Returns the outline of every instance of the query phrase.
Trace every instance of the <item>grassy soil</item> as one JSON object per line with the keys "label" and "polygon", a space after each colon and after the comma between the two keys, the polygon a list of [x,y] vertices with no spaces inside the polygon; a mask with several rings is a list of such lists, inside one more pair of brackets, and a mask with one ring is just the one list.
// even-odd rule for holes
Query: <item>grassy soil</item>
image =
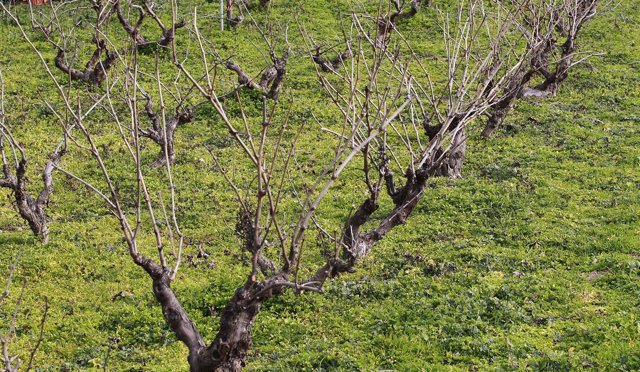
{"label": "grassy soil", "polygon": [[[514,113],[490,141],[479,138],[482,123],[473,124],[463,179],[434,179],[412,218],[382,241],[356,272],[330,282],[325,294],[283,295],[265,303],[254,327],[254,343],[247,370],[542,370],[640,370],[640,51],[640,1],[625,0],[586,26],[580,40],[581,50],[603,53],[574,69],[555,98],[519,102]],[[89,189],[57,172],[49,209],[51,240],[45,247],[33,237],[12,206],[9,191],[0,189],[0,278],[20,249],[25,248],[8,302],[0,309],[0,330],[5,331],[24,277],[27,281],[12,351],[28,361],[28,351],[36,343],[46,296],[51,308],[35,363],[41,371],[103,370],[144,371],[187,370],[186,349],[166,326],[145,273],[130,261],[115,221]],[[248,165],[238,160],[241,153],[211,110],[203,106],[194,122],[177,129],[177,163],[174,169],[178,191],[180,224],[187,238],[186,259],[174,287],[207,341],[215,335],[221,310],[250,269],[234,231],[236,212],[233,195],[205,147],[213,147],[224,164],[232,164],[239,175]],[[60,103],[39,59],[6,16],[0,20],[0,63],[6,83],[8,123],[28,152],[33,191],[40,187],[38,172],[60,137],[60,128],[44,102]],[[296,125],[312,116],[328,121],[335,116],[327,97],[323,95],[299,34],[300,24],[319,39],[335,44],[342,36],[339,25],[349,11],[349,1],[308,1],[276,0],[267,15],[259,8],[251,9],[258,25],[272,23],[275,43],[281,47],[286,24],[293,51],[285,85]],[[202,32],[222,56],[232,56],[255,75],[266,65],[262,37],[248,20],[232,31],[218,31],[216,2],[197,4]],[[346,175],[323,204],[319,219],[336,227],[349,212],[343,206],[358,203],[363,187],[354,170]],[[100,117],[94,124],[101,142],[112,149],[107,161],[125,191],[134,176],[120,161],[124,157],[109,119]],[[439,36],[433,20],[436,11],[430,7],[399,27],[406,37],[416,39],[416,48],[428,50]],[[321,165],[331,141],[317,143],[317,131],[311,129],[303,137],[299,162]],[[63,165],[89,179],[100,179],[92,159],[77,155],[66,158]],[[54,50],[39,36],[29,33],[53,70]],[[249,114],[259,118],[260,96],[243,92]],[[168,54],[160,54],[163,71],[169,82],[175,74]],[[81,30],[87,22],[80,13],[67,15]],[[144,156],[151,162],[158,151],[150,142]],[[151,183],[162,184],[162,171],[150,172]],[[26,21],[29,10],[19,5],[14,10]],[[182,37],[178,45],[194,50],[195,46]],[[197,258],[198,246],[210,254],[209,258]],[[186,16],[192,12],[192,3],[180,5]],[[152,52],[142,61],[153,67]],[[311,256],[310,268],[321,258]]]}

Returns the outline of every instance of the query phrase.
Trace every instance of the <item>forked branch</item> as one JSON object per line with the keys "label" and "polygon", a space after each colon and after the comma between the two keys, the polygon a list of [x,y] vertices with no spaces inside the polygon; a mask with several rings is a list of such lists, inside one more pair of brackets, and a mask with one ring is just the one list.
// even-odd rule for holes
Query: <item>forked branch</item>
{"label": "forked branch", "polygon": [[[99,85],[106,79],[107,73],[112,66],[116,63],[117,55],[114,53],[108,51],[104,40],[98,40],[96,43],[96,48],[93,54],[83,70],[76,69],[66,62],[66,53],[62,48],[58,49],[58,52],[54,60],[55,66],[69,76],[70,79],[80,81],[94,85]],[[102,55],[104,55],[104,59],[101,60]]]}
{"label": "forked branch", "polygon": [[66,151],[62,143],[50,156],[42,172],[43,188],[37,196],[33,197],[27,190],[28,181],[27,172],[28,162],[22,145],[17,142],[10,131],[7,124],[4,100],[4,82],[0,70],[0,151],[2,163],[2,178],[0,178],[0,186],[12,190],[16,208],[21,216],[28,224],[34,235],[42,240],[46,245],[49,235],[45,210],[48,205],[50,196],[53,191],[53,184],[52,173]]}
{"label": "forked branch", "polygon": [[[532,97],[543,98],[556,95],[561,84],[568,76],[569,70],[574,66],[585,61],[589,56],[573,62],[578,52],[577,40],[581,29],[587,23],[596,15],[599,0],[548,1],[520,0],[512,2],[513,7],[505,10],[511,13],[519,26],[520,30],[526,41],[526,62],[521,65],[517,74],[514,74],[502,93],[502,97],[490,114],[482,133],[485,138],[489,138],[502,123],[515,104],[518,99]],[[536,77],[542,78],[542,82],[531,86]],[[607,7],[608,2],[602,6]]]}
{"label": "forked branch", "polygon": [[177,107],[174,114],[163,123],[164,118],[162,118],[154,111],[151,97],[147,93],[146,97],[147,101],[145,105],[145,111],[147,116],[151,122],[152,126],[140,132],[141,135],[154,141],[160,148],[160,153],[155,161],[150,166],[154,168],[163,166],[167,164],[174,164],[175,160],[174,138],[176,129],[181,125],[189,123],[194,119],[195,113],[194,106],[183,108]]}
{"label": "forked branch", "polygon": [[242,88],[243,87],[253,90],[263,91],[267,97],[275,100],[278,98],[286,72],[286,67],[289,54],[289,50],[286,50],[279,58],[272,49],[270,52],[270,57],[272,61],[271,65],[267,66],[259,81],[257,81],[249,76],[236,62],[228,61],[224,64],[227,69],[236,73],[238,77],[238,82]]}

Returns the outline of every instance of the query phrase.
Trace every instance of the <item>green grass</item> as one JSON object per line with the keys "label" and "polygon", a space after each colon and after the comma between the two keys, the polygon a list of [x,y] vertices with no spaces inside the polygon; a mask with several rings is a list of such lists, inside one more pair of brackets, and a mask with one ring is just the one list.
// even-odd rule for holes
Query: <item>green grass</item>
{"label": "green grass", "polygon": [[[556,98],[521,102],[495,137],[487,141],[471,135],[463,180],[434,179],[412,218],[382,241],[356,272],[331,282],[325,295],[288,293],[265,303],[257,319],[248,370],[533,370],[640,370],[640,110],[640,2],[625,0],[613,11],[600,15],[583,30],[581,50],[605,53],[574,69]],[[46,247],[37,242],[11,206],[8,191],[0,189],[0,278],[20,248],[26,247],[9,301],[0,311],[0,330],[5,331],[23,277],[28,280],[12,350],[25,360],[38,335],[45,295],[52,306],[35,364],[42,371],[100,370],[108,355],[108,370],[152,371],[187,370],[186,351],[164,323],[146,274],[130,261],[116,223],[93,194],[77,182],[55,174],[55,192],[49,206],[51,241]],[[213,145],[225,165],[241,155],[210,108],[202,108],[196,121],[178,129],[176,179],[180,222],[187,238],[186,259],[173,288],[207,340],[214,338],[221,310],[250,270],[233,232],[237,211],[232,194],[204,147]],[[61,134],[58,125],[43,102],[60,103],[39,61],[11,23],[0,21],[0,63],[6,82],[9,124],[28,152],[33,190],[39,188],[38,172]],[[349,10],[349,2],[274,0],[268,19],[281,31],[289,23],[293,53],[286,82],[286,97],[293,97],[294,125],[310,120],[311,114],[327,122],[337,117],[317,85],[312,63],[304,57],[294,12],[319,39],[334,43],[340,40],[339,17]],[[247,22],[232,31],[219,32],[216,20],[202,16],[217,12],[216,2],[199,4],[203,32],[224,58],[231,55],[255,75],[266,63],[255,47],[262,42],[254,26]],[[343,207],[359,201],[357,171],[349,171],[325,202],[318,218],[336,228],[349,211]],[[111,154],[106,160],[124,191],[133,182],[111,122],[103,117],[93,123]],[[431,8],[400,27],[425,50],[438,38]],[[318,128],[310,127],[301,144],[300,161],[321,163],[328,148],[317,145]],[[73,154],[64,159],[64,166],[94,181],[100,178],[90,157]],[[248,91],[242,97],[253,120],[259,117],[260,100]],[[161,55],[163,73],[170,82],[175,74],[168,55]],[[54,52],[43,39],[33,37],[51,66]],[[153,187],[162,187],[164,175],[159,171],[148,176]],[[149,144],[144,156],[151,163],[158,150]],[[199,243],[211,256],[207,259],[195,258]],[[273,32],[275,43],[283,50],[283,32]],[[268,18],[258,9],[252,11],[261,26]],[[182,50],[196,47],[184,37],[178,40]],[[145,55],[142,63],[152,67],[153,55]],[[26,8],[19,6],[15,10],[26,20]],[[248,164],[235,162],[238,175]],[[190,5],[181,4],[181,10],[189,14]],[[320,259],[312,255],[309,269]],[[478,133],[482,123],[476,123],[472,132]],[[319,243],[309,241],[309,252]],[[223,75],[230,85],[234,77]]]}

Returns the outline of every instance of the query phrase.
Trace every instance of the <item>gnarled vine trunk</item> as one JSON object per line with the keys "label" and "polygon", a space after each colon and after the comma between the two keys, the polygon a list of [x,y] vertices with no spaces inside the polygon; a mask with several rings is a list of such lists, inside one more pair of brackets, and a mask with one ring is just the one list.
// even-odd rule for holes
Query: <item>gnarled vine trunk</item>
{"label": "gnarled vine trunk", "polygon": [[221,316],[220,323],[220,328],[213,342],[207,347],[195,324],[189,317],[171,287],[171,271],[155,263],[150,259],[135,255],[134,260],[139,265],[144,268],[152,279],[154,296],[161,305],[164,318],[178,339],[186,345],[189,350],[188,361],[191,372],[237,372],[242,370],[245,364],[248,352],[252,345],[252,328],[257,315],[263,302],[270,298],[283,292],[284,288],[280,283],[288,277],[283,273],[276,274],[260,283],[248,282],[237,290],[226,306]]}
{"label": "gnarled vine trunk", "polygon": [[28,193],[27,188],[27,162],[26,158],[22,158],[17,164],[15,170],[15,175],[12,174],[11,167],[7,162],[4,153],[3,142],[0,138],[0,149],[2,150],[3,170],[4,176],[0,181],[0,187],[10,188],[13,192],[16,206],[20,215],[28,224],[34,235],[42,240],[45,244],[48,242],[49,234],[45,209],[49,202],[50,196],[53,190],[53,183],[52,174],[57,163],[64,154],[64,150],[57,151],[50,155],[51,159],[46,165],[42,174],[43,188],[35,198]]}

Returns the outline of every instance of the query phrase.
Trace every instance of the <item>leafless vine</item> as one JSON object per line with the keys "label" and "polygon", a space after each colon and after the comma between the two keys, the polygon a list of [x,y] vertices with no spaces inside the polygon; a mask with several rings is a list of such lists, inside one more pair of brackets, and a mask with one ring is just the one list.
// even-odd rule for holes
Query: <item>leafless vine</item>
{"label": "leafless vine", "polygon": [[[129,10],[134,9],[138,11],[138,17],[134,25],[125,14],[120,0],[116,0],[113,4],[118,20],[137,48],[143,48],[150,45],[157,45],[164,48],[169,47],[173,41],[177,30],[184,27],[186,24],[184,20],[173,22],[171,26],[167,27],[158,15],[153,8],[155,3],[150,3],[146,0],[141,0],[141,5],[134,5],[133,1],[129,5]],[[150,16],[161,30],[161,37],[156,41],[150,41],[142,34],[141,30],[144,20]]]}
{"label": "leafless vine", "polygon": [[28,181],[27,172],[28,161],[22,146],[14,137],[9,128],[6,115],[4,82],[1,70],[0,71],[0,149],[3,176],[0,180],[0,186],[12,190],[16,208],[20,215],[28,224],[33,234],[41,239],[46,245],[49,235],[45,210],[48,204],[53,188],[52,174],[57,164],[65,152],[65,148],[62,144],[50,155],[42,173],[43,188],[36,197],[31,196],[27,190]]}
{"label": "leafless vine", "polygon": [[[180,74],[202,97],[235,142],[253,182],[240,186],[226,164],[221,164],[211,149],[218,170],[236,197],[239,221],[234,229],[250,259],[246,279],[228,301],[220,317],[220,327],[211,341],[205,341],[172,288],[181,264],[184,239],[179,223],[171,151],[168,147],[169,132],[191,116],[179,110],[172,117],[166,110],[166,93],[157,64],[154,73],[142,72],[137,48],[109,75],[105,74],[105,94],[99,97],[80,91],[94,100],[88,108],[64,89],[48,69],[48,74],[61,96],[64,108],[53,109],[68,143],[92,158],[101,172],[101,182],[90,181],[56,163],[53,167],[85,185],[100,199],[118,223],[131,260],[148,274],[154,295],[162,309],[165,322],[187,348],[190,371],[239,371],[244,367],[252,342],[252,326],[263,304],[290,289],[295,293],[322,292],[328,280],[356,270],[360,262],[393,230],[408,221],[435,176],[459,177],[466,152],[466,132],[474,121],[498,107],[529,64],[534,53],[518,51],[518,44],[504,46],[503,41],[520,31],[518,19],[508,12],[496,15],[488,12],[482,0],[465,0],[455,13],[438,12],[444,52],[441,59],[425,64],[394,24],[397,20],[415,15],[421,2],[389,3],[395,8],[374,15],[353,13],[345,36],[350,56],[319,63],[320,51],[301,23],[300,29],[316,68],[318,82],[338,119],[311,124],[292,115],[293,105],[280,97],[289,51],[278,57],[270,45],[271,63],[258,82],[253,80],[236,62],[221,60],[203,39],[195,9],[192,29],[198,52],[183,54],[171,41],[172,61]],[[114,170],[107,163],[86,113],[97,106],[107,111],[126,151],[126,160],[135,173],[134,185],[126,191],[119,190]],[[338,229],[325,228],[317,216],[337,182],[349,172],[359,173],[364,196],[351,211],[346,211]],[[306,176],[298,172],[300,137],[312,125],[334,145],[317,170]],[[141,138],[153,134],[162,138],[163,175],[167,183],[155,190],[143,163]],[[236,90],[235,98],[218,95],[217,66],[237,73],[240,86],[264,92],[273,101],[246,102]],[[247,117],[245,107],[262,103],[262,120]],[[324,257],[320,262],[307,259],[309,249],[320,246]],[[153,128],[144,130],[140,120],[141,104]],[[46,66],[45,60],[23,31],[23,35]],[[172,1],[172,20],[176,24],[177,3]],[[154,98],[142,85],[154,84]],[[311,231],[315,231],[321,242],[315,242]],[[140,237],[153,237],[153,244]],[[543,89],[557,83],[560,76]]]}
{"label": "leafless vine", "polygon": [[[514,18],[518,21],[521,34],[526,41],[527,56],[528,62],[520,67],[520,71],[512,77],[502,93],[502,97],[490,114],[482,135],[488,138],[498,128],[519,98],[555,96],[561,83],[568,77],[569,70],[576,65],[582,63],[595,54],[591,53],[581,54],[578,50],[577,41],[581,28],[597,14],[598,0],[557,1],[549,0],[512,0],[507,3],[506,12],[512,12]],[[541,78],[542,82],[535,84],[535,78]],[[607,8],[608,3],[604,3],[602,7]]]}
{"label": "leafless vine", "polygon": [[238,77],[238,82],[241,86],[253,90],[263,91],[267,97],[273,99],[277,99],[281,90],[286,72],[286,66],[289,55],[289,50],[285,51],[282,56],[278,56],[272,49],[269,54],[272,62],[273,63],[265,68],[267,69],[263,72],[259,81],[252,79],[236,62],[228,61],[224,64],[227,69],[236,73]]}

